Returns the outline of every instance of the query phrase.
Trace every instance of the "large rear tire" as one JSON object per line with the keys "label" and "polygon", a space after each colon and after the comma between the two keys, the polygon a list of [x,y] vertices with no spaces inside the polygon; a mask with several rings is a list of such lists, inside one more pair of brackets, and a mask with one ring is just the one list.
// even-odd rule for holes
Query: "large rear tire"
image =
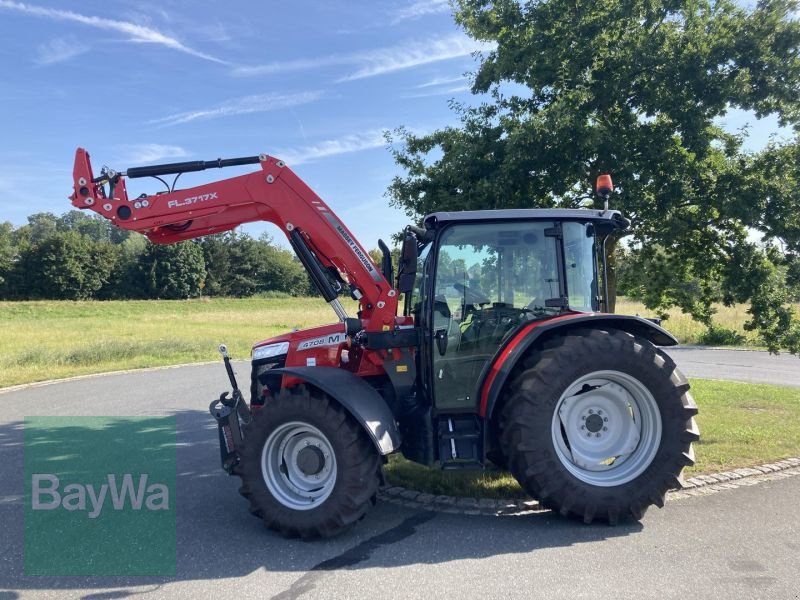
{"label": "large rear tire", "polygon": [[509,386],[501,417],[501,445],[511,471],[524,489],[546,507],[589,523],[596,519],[615,524],[620,520],[641,519],[649,505],[663,506],[666,492],[679,486],[682,468],[694,464],[692,442],[700,438],[694,418],[697,408],[689,392],[689,384],[669,357],[646,340],[619,330],[582,329],[552,338],[530,356]]}
{"label": "large rear tire", "polygon": [[360,426],[345,410],[323,393],[305,386],[297,386],[289,390],[284,390],[261,409],[253,412],[253,418],[244,431],[244,441],[240,450],[240,462],[234,472],[242,478],[241,494],[250,501],[250,511],[264,521],[267,526],[288,537],[318,538],[341,534],[361,519],[375,502],[380,479],[380,459],[377,451]]}

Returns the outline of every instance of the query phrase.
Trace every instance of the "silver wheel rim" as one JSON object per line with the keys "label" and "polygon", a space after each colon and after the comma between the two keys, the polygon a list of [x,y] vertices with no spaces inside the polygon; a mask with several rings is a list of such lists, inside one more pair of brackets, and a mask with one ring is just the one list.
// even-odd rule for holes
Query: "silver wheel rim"
{"label": "silver wheel rim", "polygon": [[641,475],[651,464],[659,448],[662,434],[662,422],[657,403],[648,388],[633,376],[617,371],[596,371],[574,381],[560,397],[554,411],[551,430],[556,454],[563,465],[576,478],[591,485],[608,487],[622,485]]}
{"label": "silver wheel rim", "polygon": [[268,437],[262,450],[261,460],[262,474],[268,489],[274,498],[283,505],[293,510],[310,510],[322,504],[330,495],[335,485],[337,472],[335,454],[327,437],[317,428],[309,424],[297,421],[285,423],[276,428]]}

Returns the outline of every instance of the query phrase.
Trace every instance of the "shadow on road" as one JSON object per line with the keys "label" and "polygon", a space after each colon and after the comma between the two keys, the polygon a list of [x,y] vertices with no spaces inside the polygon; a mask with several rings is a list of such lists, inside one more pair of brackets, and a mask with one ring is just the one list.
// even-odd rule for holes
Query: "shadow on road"
{"label": "shadow on road", "polygon": [[[4,533],[0,542],[0,590],[87,590],[83,598],[108,599],[153,591],[170,582],[242,577],[257,571],[303,573],[290,588],[277,597],[291,597],[312,589],[321,575],[330,570],[433,564],[507,554],[528,553],[544,548],[576,545],[640,532],[639,522],[615,527],[600,525],[587,526],[547,513],[518,517],[478,517],[420,512],[380,503],[351,533],[334,539],[312,542],[285,539],[267,530],[248,513],[245,501],[237,495],[238,479],[229,477],[220,469],[216,425],[205,411],[178,411],[177,416],[176,480],[177,534],[177,575],[166,577],[32,577],[23,575],[24,527],[23,422],[17,421],[0,425],[0,521]],[[0,598],[15,598],[15,592],[0,592]],[[110,588],[114,591],[96,593],[91,590]]]}

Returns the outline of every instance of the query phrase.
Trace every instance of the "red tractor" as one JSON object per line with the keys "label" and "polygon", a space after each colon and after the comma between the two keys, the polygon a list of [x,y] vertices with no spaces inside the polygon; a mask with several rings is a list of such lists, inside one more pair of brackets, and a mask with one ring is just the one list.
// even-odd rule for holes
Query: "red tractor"
{"label": "red tractor", "polygon": [[[241,493],[250,501],[250,510],[285,536],[328,537],[350,528],[374,504],[388,454],[399,452],[413,462],[449,469],[484,469],[489,462],[510,471],[530,495],[557,512],[589,522],[640,519],[652,503],[662,507],[667,490],[680,486],[681,469],[693,463],[692,444],[699,436],[688,382],[660,347],[677,344],[675,338],[650,320],[601,312],[608,303],[603,249],[606,238],[629,225],[616,210],[526,209],[434,213],[406,229],[396,278],[387,246],[379,242],[384,257],[378,266],[333,212],[283,161],[266,155],[139,167],[119,173],[105,167],[95,178],[87,151],[76,150],[72,205],[95,211],[122,228],[140,232],[156,243],[167,244],[229,230],[245,222],[270,221],[282,229],[317,289],[339,318],[335,324],[287,333],[253,346],[249,406],[237,386],[224,345],[221,349],[234,391],[213,402],[210,410],[218,422],[223,468],[242,479]],[[196,187],[128,198],[125,180],[246,164],[260,165],[255,172]],[[348,315],[338,298],[345,293],[358,302],[357,315]],[[604,175],[598,192],[608,197],[611,179]]]}

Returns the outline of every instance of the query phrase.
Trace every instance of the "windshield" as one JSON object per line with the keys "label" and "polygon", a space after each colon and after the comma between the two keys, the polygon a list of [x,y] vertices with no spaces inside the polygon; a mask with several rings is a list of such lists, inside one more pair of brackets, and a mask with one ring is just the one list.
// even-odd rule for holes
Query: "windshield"
{"label": "windshield", "polygon": [[556,237],[546,235],[546,230],[553,227],[553,222],[526,222],[522,223],[488,223],[457,225],[450,228],[442,235],[438,253],[435,293],[439,300],[445,300],[453,314],[465,314],[468,307],[483,308],[497,307],[510,308],[531,313],[546,313],[559,310],[548,305],[547,301],[560,298],[560,282],[556,249]]}

